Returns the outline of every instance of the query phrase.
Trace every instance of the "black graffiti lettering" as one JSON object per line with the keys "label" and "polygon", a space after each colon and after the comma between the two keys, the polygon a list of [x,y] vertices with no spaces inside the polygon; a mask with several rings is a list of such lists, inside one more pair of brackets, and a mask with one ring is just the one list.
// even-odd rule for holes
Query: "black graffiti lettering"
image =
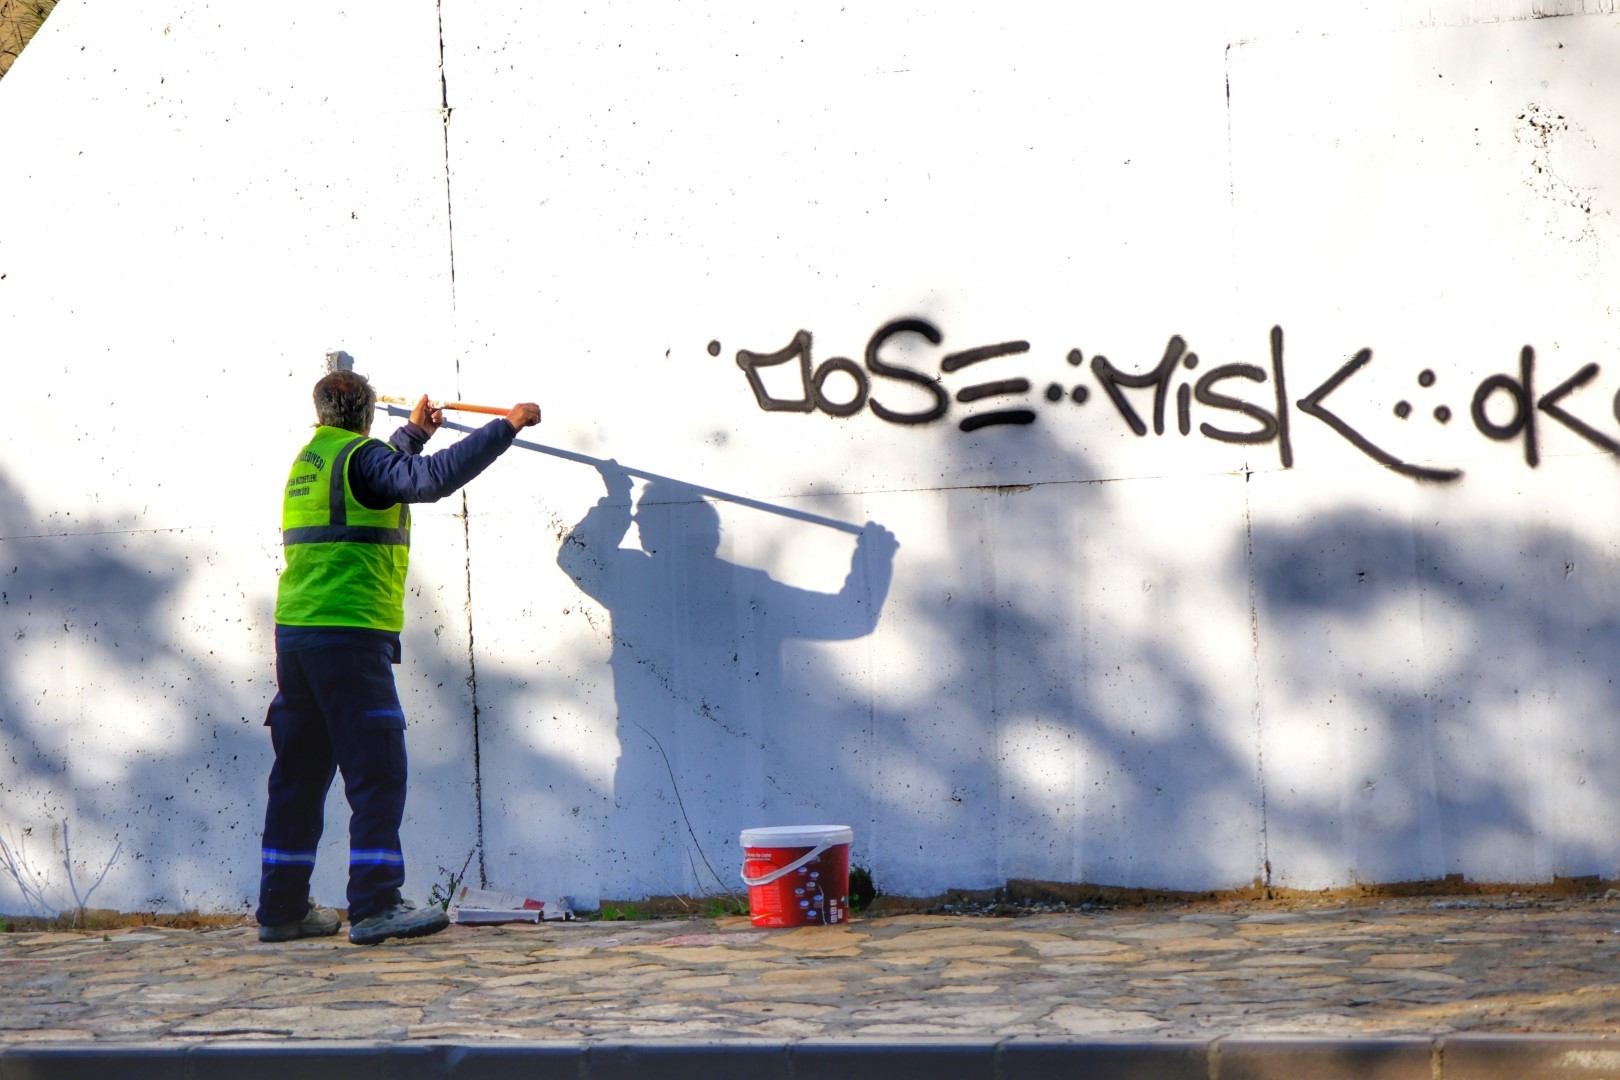
{"label": "black graffiti lettering", "polygon": [[[1498,441],[1505,441],[1516,437],[1528,424],[1529,408],[1518,382],[1510,376],[1499,374],[1492,376],[1481,382],[1474,395],[1471,407],[1471,413],[1477,428],[1489,438]],[[1505,424],[1498,424],[1489,417],[1486,411],[1488,401],[1498,391],[1507,392],[1514,405],[1513,419]]]}
{"label": "black graffiti lettering", "polygon": [[1257,430],[1245,432],[1235,432],[1217,428],[1208,423],[1201,423],[1199,429],[1205,436],[1220,442],[1239,444],[1264,444],[1277,436],[1279,429],[1278,421],[1274,416],[1254,404],[1216,392],[1215,385],[1229,378],[1240,378],[1263,384],[1267,377],[1264,370],[1253,364],[1234,363],[1220,366],[1209,371],[1198,380],[1194,388],[1194,396],[1199,403],[1213,408],[1237,412],[1255,421],[1259,426]]}
{"label": "black graffiti lettering", "polygon": [[900,412],[886,407],[874,397],[869,398],[870,409],[878,417],[889,422],[908,425],[928,423],[942,418],[949,408],[950,398],[937,379],[921,372],[882,360],[878,356],[878,351],[890,338],[903,333],[916,333],[935,345],[941,344],[942,334],[932,324],[920,319],[900,319],[884,325],[869,339],[865,353],[866,366],[873,376],[890,378],[914,384],[927,391],[934,401],[933,407],[917,412]]}
{"label": "black graffiti lettering", "polygon": [[1031,409],[1011,409],[979,414],[962,420],[959,424],[959,431],[971,432],[985,427],[1003,425],[1026,425],[1034,422],[1036,415]]}
{"label": "black graffiti lettering", "polygon": [[[1020,340],[979,347],[950,354],[941,360],[941,370],[947,374],[990,359],[1029,352],[1029,342]],[[1032,386],[1027,378],[1011,378],[978,383],[964,388],[956,394],[956,401],[965,404],[989,398],[1028,393]],[[1002,409],[967,417],[958,424],[959,430],[969,432],[992,426],[1011,425],[1026,425],[1034,422],[1036,415],[1031,409]]]}
{"label": "black graffiti lettering", "polygon": [[1269,340],[1274,379],[1280,462],[1284,469],[1293,467],[1293,451],[1291,441],[1291,428],[1283,356],[1283,332],[1280,325],[1274,325],[1270,332]]}
{"label": "black graffiti lettering", "polygon": [[[1620,454],[1620,443],[1598,431],[1563,408],[1562,401],[1596,377],[1601,369],[1596,363],[1589,363],[1539,398],[1534,395],[1536,355],[1532,346],[1526,345],[1521,348],[1519,376],[1496,374],[1482,381],[1476,390],[1471,405],[1471,413],[1477,429],[1493,440],[1503,442],[1523,435],[1525,461],[1532,468],[1539,466],[1539,436],[1536,413],[1543,412],[1591,443],[1613,454]],[[1505,423],[1497,423],[1488,416],[1489,401],[1498,394],[1506,394],[1513,407],[1512,419]],[[1620,418],[1620,404],[1617,404],[1617,418]]]}
{"label": "black graffiti lettering", "polygon": [[[937,374],[881,357],[882,350],[896,337],[913,333],[935,347],[943,342],[943,333],[929,321],[913,317],[889,321],[867,340],[863,365],[840,355],[815,365],[811,331],[800,329],[785,348],[767,354],[740,349],[735,356],[761,409],[774,412],[819,412],[846,419],[868,408],[882,421],[919,426],[944,419],[953,406],[986,408],[961,417],[957,426],[964,433],[991,427],[1033,424],[1043,409],[1084,406],[1091,396],[1087,384],[1016,377],[986,378],[950,392],[941,377],[998,358],[1029,353],[1030,343],[1019,339],[961,350],[942,356]],[[1202,436],[1219,443],[1257,445],[1276,441],[1282,468],[1294,467],[1290,414],[1294,408],[1319,421],[1364,454],[1393,471],[1418,481],[1451,483],[1463,477],[1462,469],[1424,466],[1405,461],[1371,440],[1326,404],[1329,398],[1372,361],[1372,349],[1359,350],[1307,395],[1293,402],[1287,392],[1282,326],[1270,330],[1270,371],[1253,363],[1229,363],[1177,380],[1177,367],[1196,373],[1201,361],[1179,334],[1169,337],[1162,359],[1150,370],[1134,373],[1120,370],[1103,355],[1092,356],[1089,369],[1135,436],[1146,436],[1150,424],[1128,391],[1153,389],[1152,431],[1162,437],[1172,396],[1176,431],[1185,438],[1197,427]],[[1601,375],[1598,363],[1588,363],[1545,393],[1537,395],[1534,347],[1526,345],[1520,350],[1518,372],[1491,374],[1474,388],[1470,410],[1476,429],[1494,442],[1521,439],[1524,460],[1530,468],[1540,467],[1540,413],[1592,444],[1620,459],[1620,437],[1599,430],[1567,408],[1572,398]],[[881,401],[879,379],[895,380],[923,393],[907,411]],[[1261,385],[1271,380],[1276,408],[1250,400],[1225,385],[1234,379]],[[1194,402],[1209,410],[1245,419],[1232,427],[1194,417]],[[1393,413],[1404,421],[1415,414],[1411,401],[1397,401]],[[1431,411],[1437,424],[1452,420],[1452,408],[1441,403]],[[1079,349],[1070,349],[1065,358],[1072,368],[1083,369],[1086,363]],[[1426,369],[1417,375],[1418,386],[1428,389],[1437,383],[1433,370]],[[1620,422],[1620,395],[1611,402],[1614,418]],[[294,475],[288,489],[302,485],[309,476]],[[782,368],[770,380],[776,393],[767,387],[767,369]],[[792,397],[791,380],[796,376],[802,393]],[[720,354],[719,341],[710,341],[709,355]],[[1045,402],[1031,400],[1038,388]],[[1508,413],[1496,401],[1506,397]]]}
{"label": "black graffiti lettering", "polygon": [[[848,358],[836,357],[824,362],[815,369],[811,387],[817,407],[832,416],[845,417],[855,415],[865,406],[869,393],[869,380],[865,371]],[[856,390],[855,396],[847,402],[838,402],[829,398],[824,391],[824,383],[835,372],[842,372],[854,379]]]}
{"label": "black graffiti lettering", "polygon": [[1020,340],[986,346],[982,346],[949,354],[942,359],[940,367],[943,372],[951,373],[977,363],[1004,356],[1026,353],[1030,347],[1028,342]]}
{"label": "black graffiti lettering", "polygon": [[1147,430],[1145,425],[1116,385],[1116,381],[1128,386],[1133,385],[1142,386],[1151,385],[1152,377],[1136,377],[1123,375],[1103,356],[1099,354],[1092,357],[1091,368],[1126,423],[1137,436],[1144,436]]}
{"label": "black graffiti lettering", "polygon": [[[746,373],[749,384],[761,409],[765,411],[810,412],[816,407],[812,397],[811,349],[812,337],[809,331],[801,329],[797,332],[789,345],[774,353],[758,353],[744,349],[737,351],[736,364]],[[758,369],[786,363],[796,358],[799,362],[801,385],[804,389],[804,397],[796,399],[775,398],[768,394]]]}
{"label": "black graffiti lettering", "polygon": [[[1471,413],[1478,431],[1496,441],[1505,441],[1524,434],[1524,459],[1531,468],[1539,466],[1538,434],[1534,411],[1532,407],[1535,359],[1534,350],[1526,344],[1520,352],[1520,371],[1518,379],[1506,374],[1493,375],[1482,381],[1476,390],[1471,403]],[[1496,424],[1487,414],[1488,401],[1498,392],[1505,392],[1513,402],[1513,419],[1508,424]]]}
{"label": "black graffiti lettering", "polygon": [[1028,392],[1031,386],[1029,380],[1024,378],[1014,378],[979,384],[965,388],[957,393],[956,400],[960,403],[968,403],[989,397]]}
{"label": "black graffiti lettering", "polygon": [[[807,413],[819,409],[834,417],[847,417],[856,414],[865,406],[869,391],[869,380],[865,372],[850,359],[839,357],[829,359],[812,370],[812,334],[801,328],[787,347],[772,353],[757,353],[750,350],[738,350],[736,364],[746,373],[749,384],[761,409],[768,411]],[[797,398],[783,398],[772,396],[765,386],[759,369],[790,363],[796,359],[798,363],[798,375],[804,396]],[[828,378],[841,371],[854,380],[855,394],[849,401],[838,401],[828,396],[824,388]]]}
{"label": "black graffiti lettering", "polygon": [[1366,455],[1398,473],[1423,481],[1450,482],[1457,480],[1463,475],[1460,469],[1434,469],[1416,465],[1402,461],[1373,443],[1322,404],[1329,395],[1370,361],[1372,354],[1371,349],[1362,349],[1312,392],[1297,402],[1298,408],[1306,414],[1320,420]]}
{"label": "black graffiti lettering", "polygon": [[1164,356],[1156,367],[1147,373],[1136,375],[1124,374],[1102,355],[1093,356],[1091,369],[1123,418],[1137,436],[1146,435],[1146,427],[1119,387],[1135,388],[1155,387],[1154,402],[1154,431],[1156,435],[1164,434],[1164,412],[1170,377],[1186,350],[1184,340],[1178,335],[1173,335],[1168,341]]}
{"label": "black graffiti lettering", "polygon": [[1613,454],[1620,454],[1620,443],[1599,432],[1563,409],[1558,402],[1596,377],[1600,369],[1596,363],[1589,363],[1538,400],[1537,407],[1591,443]]}

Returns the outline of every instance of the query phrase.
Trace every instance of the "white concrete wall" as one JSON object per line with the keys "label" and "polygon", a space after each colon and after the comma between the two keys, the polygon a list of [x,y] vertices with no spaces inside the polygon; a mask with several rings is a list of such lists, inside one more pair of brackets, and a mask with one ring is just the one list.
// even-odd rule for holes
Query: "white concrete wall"
{"label": "white concrete wall", "polygon": [[[592,900],[735,885],[741,827],[834,821],[855,826],[856,856],[888,891],[919,894],[1022,877],[1189,889],[1272,883],[1301,888],[1439,877],[1526,881],[1620,870],[1615,528],[1620,242],[1620,17],[1607,0],[1341,4],[1329,13],[1263,1],[1055,13],[1045,4],[552,5],[414,0],[287,13],[196,1],[64,0],[0,88],[0,351],[11,403],[0,451],[0,831],[29,886],[0,873],[0,912],[73,905],[231,909],[253,903],[266,772],[278,485],[309,424],[308,388],[339,347],[387,393],[543,403],[546,421],[460,496],[419,512],[401,679],[414,769],[405,841],[414,896],[467,860],[489,885]],[[341,897],[346,817],[334,792],[316,888]],[[609,459],[631,472],[630,500],[601,500]],[[1018,379],[1028,388],[972,401],[969,387]],[[973,425],[1005,408],[1029,410],[1031,423]]]}

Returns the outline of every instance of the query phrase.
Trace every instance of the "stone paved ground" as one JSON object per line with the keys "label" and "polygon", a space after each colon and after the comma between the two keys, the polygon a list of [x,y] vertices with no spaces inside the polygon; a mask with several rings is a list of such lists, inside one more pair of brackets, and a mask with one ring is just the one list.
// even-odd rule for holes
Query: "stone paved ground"
{"label": "stone paved ground", "polygon": [[1198,1038],[1283,1034],[1342,1037],[1508,1033],[1620,1034],[1620,902],[1589,900],[1408,900],[1335,906],[1209,906],[1119,910],[995,919],[912,915],[859,921],[841,929],[757,930],[746,919],[455,927],[435,937],[360,949],[339,938],[263,946],[249,925],[202,931],[144,928],[102,932],[0,934],[0,1047],[56,1041],[137,1044],[232,1040],[381,1040],[390,1042],[578,1039],[729,1039],[1073,1037]]}

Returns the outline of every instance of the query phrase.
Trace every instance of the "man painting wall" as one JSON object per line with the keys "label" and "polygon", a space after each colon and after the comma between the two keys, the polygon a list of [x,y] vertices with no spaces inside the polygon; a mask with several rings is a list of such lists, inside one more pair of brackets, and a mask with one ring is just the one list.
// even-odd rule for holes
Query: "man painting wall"
{"label": "man painting wall", "polygon": [[325,799],[335,774],[341,771],[351,812],[347,900],[351,942],[359,945],[436,933],[448,923],[439,907],[419,908],[401,896],[405,873],[399,833],[406,797],[405,720],[391,667],[399,662],[410,532],[409,504],[436,501],[467,484],[510,447],[519,431],[541,421],[538,405],[524,402],[441,452],[423,455],[422,448],[444,421],[425,394],[386,443],[369,437],[377,396],[363,375],[335,370],[316,383],[313,394],[318,428],[294,461],[284,493],[282,520],[286,568],[279,580],[275,614],[277,692],[266,715],[274,750],[262,846],[260,898],[256,914],[261,942],[336,934],[342,925],[337,911],[315,905],[307,893],[322,830]]}

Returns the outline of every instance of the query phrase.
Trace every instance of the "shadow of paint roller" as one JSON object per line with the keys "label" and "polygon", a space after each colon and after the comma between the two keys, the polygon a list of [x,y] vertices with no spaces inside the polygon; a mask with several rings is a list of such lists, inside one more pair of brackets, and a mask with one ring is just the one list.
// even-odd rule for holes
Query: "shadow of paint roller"
{"label": "shadow of paint roller", "polygon": [[[779,506],[671,477],[612,463],[607,460],[519,438],[514,441],[513,446],[598,468],[609,467],[644,480],[677,483],[698,494],[755,509],[857,535],[864,531],[861,526],[796,509]],[[411,409],[401,406],[416,404],[401,398],[379,396],[376,401],[391,416],[409,418]],[[497,407],[468,405],[464,403],[444,403],[433,407],[506,415],[510,409]],[[469,434],[475,429],[447,421],[441,427]]]}

